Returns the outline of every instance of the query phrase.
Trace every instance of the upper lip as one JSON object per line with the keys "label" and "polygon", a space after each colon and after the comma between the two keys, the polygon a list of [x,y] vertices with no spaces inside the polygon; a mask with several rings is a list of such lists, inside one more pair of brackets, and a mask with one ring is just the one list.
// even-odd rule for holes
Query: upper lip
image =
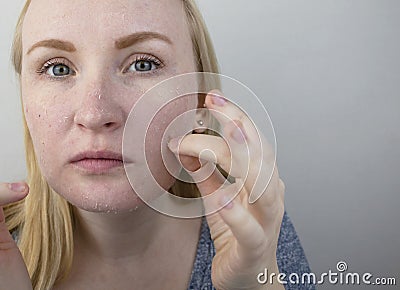
{"label": "upper lip", "polygon": [[106,159],[123,161],[123,157],[122,154],[115,152],[106,150],[104,151],[85,151],[78,154],[73,157],[70,161],[71,163],[73,162],[77,162],[86,159]]}

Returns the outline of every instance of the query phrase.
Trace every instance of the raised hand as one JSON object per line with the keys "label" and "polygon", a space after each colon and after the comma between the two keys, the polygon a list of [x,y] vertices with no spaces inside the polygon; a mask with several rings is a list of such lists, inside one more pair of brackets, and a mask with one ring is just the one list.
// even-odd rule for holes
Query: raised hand
{"label": "raised hand", "polygon": [[[199,134],[188,135],[180,140],[173,139],[169,144],[170,148],[180,159],[185,168],[192,171],[199,168],[199,157],[206,161],[218,163],[226,171],[236,178],[236,183],[221,186],[226,180],[219,171],[215,170],[210,177],[196,183],[203,197],[215,192],[221,196],[219,202],[224,208],[215,213],[207,216],[211,234],[216,250],[212,265],[212,281],[216,289],[232,290],[237,289],[285,289],[276,281],[271,285],[260,285],[257,281],[257,275],[267,267],[269,273],[279,273],[276,258],[277,245],[284,209],[284,196],[285,186],[279,176],[275,163],[274,153],[263,136],[259,136],[256,128],[246,114],[232,103],[225,99],[220,92],[216,91],[208,94],[206,98],[206,106],[221,124],[223,135],[227,142],[222,137]],[[227,199],[237,189],[238,195],[227,205]],[[215,155],[209,154],[201,154],[206,149],[213,151]],[[253,201],[261,195],[255,203],[248,203]],[[205,203],[206,208],[212,204]],[[273,173],[270,180],[270,174],[273,169]],[[193,175],[195,181],[198,176]]]}

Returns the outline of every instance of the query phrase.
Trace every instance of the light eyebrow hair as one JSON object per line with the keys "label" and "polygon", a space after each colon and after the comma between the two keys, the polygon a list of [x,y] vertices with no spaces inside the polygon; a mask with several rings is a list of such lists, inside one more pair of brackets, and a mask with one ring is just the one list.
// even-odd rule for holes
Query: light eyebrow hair
{"label": "light eyebrow hair", "polygon": [[69,52],[75,52],[76,50],[75,46],[70,42],[66,41],[59,40],[55,39],[50,39],[46,40],[43,40],[36,43],[28,50],[27,54],[29,54],[35,49],[39,47],[45,47],[52,48]]}
{"label": "light eyebrow hair", "polygon": [[163,41],[171,45],[173,44],[171,40],[165,35],[155,32],[148,32],[144,31],[146,32],[137,32],[121,38],[120,39],[115,41],[115,47],[118,49],[123,49],[131,46],[139,42],[140,42],[153,39],[158,39]]}
{"label": "light eyebrow hair", "polygon": [[[171,40],[165,35],[155,32],[148,32],[137,32],[121,38],[115,41],[115,48],[119,49],[123,49],[131,46],[139,42],[142,42],[148,40],[154,39],[158,39],[163,41],[171,45],[173,44]],[[71,42],[55,39],[50,39],[46,40],[43,40],[36,43],[28,50],[27,54],[29,54],[35,49],[39,47],[43,47],[52,48],[69,52],[75,52],[76,50],[75,46]]]}

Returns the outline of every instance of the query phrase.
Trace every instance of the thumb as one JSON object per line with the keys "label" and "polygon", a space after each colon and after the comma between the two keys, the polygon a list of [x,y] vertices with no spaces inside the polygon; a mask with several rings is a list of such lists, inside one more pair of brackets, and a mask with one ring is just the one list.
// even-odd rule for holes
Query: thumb
{"label": "thumb", "polygon": [[28,185],[24,182],[19,182],[17,183],[0,183],[0,206],[2,206],[18,201],[22,199],[28,194],[29,190],[29,189]]}

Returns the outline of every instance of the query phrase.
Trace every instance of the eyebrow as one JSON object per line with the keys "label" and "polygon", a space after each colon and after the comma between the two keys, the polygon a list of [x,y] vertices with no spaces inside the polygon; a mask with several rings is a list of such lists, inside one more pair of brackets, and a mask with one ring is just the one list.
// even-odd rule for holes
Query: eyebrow
{"label": "eyebrow", "polygon": [[54,39],[47,39],[49,40],[44,40],[40,41],[35,44],[28,50],[27,54],[29,54],[35,49],[39,47],[45,47],[52,48],[60,50],[63,50],[69,52],[73,52],[77,50],[71,42]]}
{"label": "eyebrow", "polygon": [[[157,39],[165,42],[170,45],[174,43],[165,35],[155,32],[137,32],[126,36],[125,36],[115,41],[114,45],[116,49],[122,49],[127,48],[137,43],[142,42],[148,40]],[[36,43],[28,50],[27,54],[30,54],[35,48],[42,47],[53,48],[58,50],[62,50],[68,52],[75,52],[76,50],[75,46],[70,42],[57,39],[49,39],[47,40],[43,40]]]}
{"label": "eyebrow", "polygon": [[155,32],[137,32],[121,38],[120,39],[115,41],[115,47],[118,49],[123,49],[131,46],[139,42],[142,42],[148,40],[157,39],[165,42],[171,45],[173,44],[171,40],[165,35]]}

